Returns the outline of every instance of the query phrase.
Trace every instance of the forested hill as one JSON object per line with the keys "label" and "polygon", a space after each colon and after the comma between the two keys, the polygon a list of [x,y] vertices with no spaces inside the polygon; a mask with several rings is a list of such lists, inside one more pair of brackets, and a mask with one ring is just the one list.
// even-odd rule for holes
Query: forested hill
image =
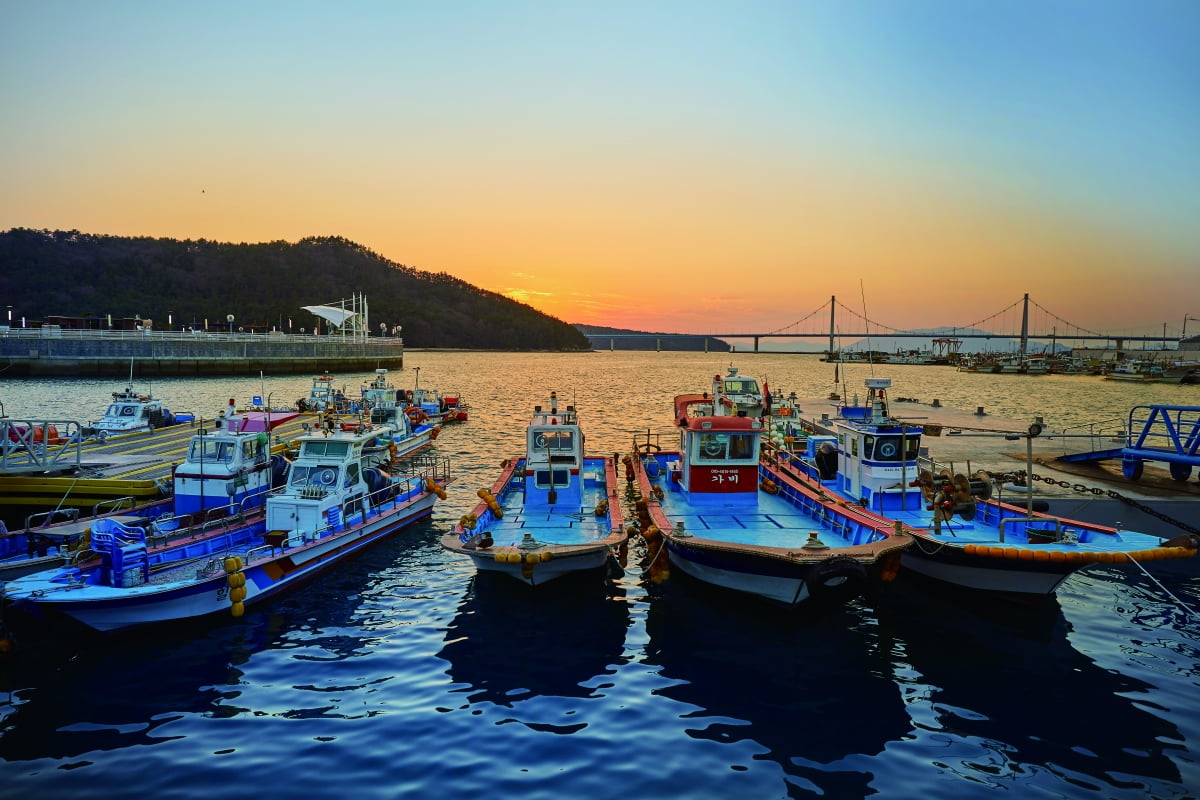
{"label": "forested hill", "polygon": [[176,327],[205,319],[222,326],[232,313],[238,326],[259,329],[282,325],[286,331],[290,317],[296,330],[314,325],[315,318],[301,307],[331,303],[359,292],[366,296],[372,335],[383,325],[400,325],[407,346],[515,350],[588,350],[589,340],[573,326],[496,293],[483,290],[447,274],[421,271],[390,261],[363,246],[339,237],[311,237],[292,243],[280,241],[256,244],[111,236],[59,231],[15,229],[0,233],[0,295],[18,318],[106,316],[151,319],[164,328],[170,311]]}

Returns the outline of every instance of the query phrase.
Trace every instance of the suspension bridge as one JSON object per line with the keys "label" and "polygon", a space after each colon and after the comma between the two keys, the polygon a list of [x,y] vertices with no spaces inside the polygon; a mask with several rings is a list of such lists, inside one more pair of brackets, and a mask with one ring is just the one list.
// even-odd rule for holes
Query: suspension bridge
{"label": "suspension bridge", "polygon": [[673,334],[665,333],[590,334],[593,345],[598,347],[609,340],[655,337],[662,340],[675,337],[752,340],[754,353],[759,350],[760,340],[772,338],[828,339],[828,353],[836,352],[838,340],[876,337],[930,339],[942,342],[965,339],[997,339],[1018,341],[1020,355],[1026,355],[1030,342],[1105,342],[1105,346],[1121,350],[1130,342],[1161,342],[1164,347],[1185,337],[1188,321],[1200,318],[1185,315],[1181,329],[1175,332],[1164,322],[1161,334],[1137,334],[1126,332],[1101,332],[1078,325],[1043,307],[1026,294],[1008,306],[977,321],[960,326],[902,330],[870,319],[837,300],[836,296],[788,325],[773,330],[760,332],[733,329],[708,333]]}

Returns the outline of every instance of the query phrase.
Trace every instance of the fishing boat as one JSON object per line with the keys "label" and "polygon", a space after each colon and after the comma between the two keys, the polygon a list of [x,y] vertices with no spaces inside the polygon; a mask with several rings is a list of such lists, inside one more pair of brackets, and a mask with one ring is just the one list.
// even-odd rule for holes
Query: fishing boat
{"label": "fishing boat", "polygon": [[147,531],[109,518],[91,524],[91,559],[15,579],[4,587],[8,603],[34,616],[62,614],[101,632],[226,613],[239,618],[248,606],[303,582],[429,514],[450,480],[448,461],[419,457],[408,462],[406,472],[392,475],[370,464],[363,451],[380,433],[371,426],[351,431],[313,428],[299,439],[298,457],[289,467],[286,484],[266,496],[264,514],[231,515],[206,535],[153,549]]}
{"label": "fishing boat", "polygon": [[448,391],[443,394],[442,399],[442,404],[446,411],[445,422],[451,422],[466,421],[469,416],[470,406],[463,401],[461,393],[457,391]]}
{"label": "fishing boat", "polygon": [[665,544],[671,565],[706,583],[758,597],[787,607],[848,602],[877,582],[891,580],[899,568],[900,553],[912,542],[907,533],[880,516],[837,499],[790,476],[770,460],[760,459],[761,440],[769,433],[764,419],[738,415],[720,394],[724,381],[716,380],[714,394],[685,394],[674,398],[675,425],[679,434],[679,450],[663,452],[647,433],[626,462],[642,495],[635,502],[643,536],[651,548]]}
{"label": "fishing boat", "polygon": [[124,390],[112,393],[112,401],[108,406],[102,418],[94,423],[84,431],[85,435],[93,435],[102,440],[111,435],[151,430],[176,424],[176,416],[163,405],[162,401],[148,393],[137,392],[130,383]]}
{"label": "fishing boat", "polygon": [[82,515],[77,507],[61,506],[27,515],[23,529],[0,533],[0,579],[6,579],[69,563],[87,553],[88,537],[95,522],[107,518],[148,531],[150,547],[164,543],[178,534],[193,537],[202,534],[214,508],[227,516],[262,506],[267,492],[282,482],[287,462],[281,455],[271,455],[268,432],[295,415],[286,413],[237,412],[231,399],[228,414],[220,413],[221,428],[200,428],[192,436],[167,488],[172,496],[146,501],[129,495],[96,502],[88,515]]}
{"label": "fishing boat", "polygon": [[297,400],[297,410],[321,413],[335,413],[349,410],[350,404],[343,391],[335,388],[332,376],[327,372],[319,376],[314,377],[307,397]]}
{"label": "fishing boat", "polygon": [[1141,382],[1149,382],[1162,380],[1164,370],[1162,365],[1150,360],[1138,359],[1125,359],[1113,363],[1105,376],[1106,380]]}
{"label": "fishing boat", "polygon": [[559,410],[556,393],[551,393],[549,410],[535,405],[531,423],[527,426],[525,455],[503,461],[501,474],[490,489],[479,489],[480,503],[440,540],[443,548],[471,559],[478,571],[497,571],[531,586],[608,567],[617,569],[628,538],[623,526],[613,457],[585,456],[583,434],[574,405]]}
{"label": "fishing boat", "polygon": [[763,416],[764,410],[768,404],[764,402],[764,397],[769,397],[765,383],[761,387],[757,379],[740,375],[737,367],[730,365],[726,376],[714,376],[714,384],[719,383],[719,392],[723,402],[736,413],[755,418]]}
{"label": "fishing boat", "polygon": [[[795,450],[783,447],[770,456],[785,473],[808,488],[881,517],[913,536],[913,545],[902,552],[901,566],[915,573],[958,586],[1037,598],[1052,595],[1063,581],[1075,571],[1093,564],[1116,565],[1189,557],[1196,555],[1196,537],[1164,538],[1140,532],[1087,523],[1035,511],[1032,493],[1026,493],[1024,508],[992,498],[993,477],[984,471],[971,476],[955,474],[920,454],[923,426],[899,421],[890,414],[886,394],[890,379],[868,378],[866,405],[842,405],[836,417],[823,420],[803,419],[794,431]],[[1006,439],[1025,440],[1032,461],[1032,439],[1041,434],[1041,424],[1035,423],[1024,433],[1007,434]]]}
{"label": "fishing boat", "polygon": [[[386,369],[378,368],[373,381],[362,389],[362,407],[371,424],[382,430],[389,430],[377,440],[376,447],[385,448],[390,461],[405,457],[431,444],[440,433],[440,425],[434,422],[418,407],[408,406],[405,392],[389,382]],[[360,423],[342,421],[341,426],[349,429]]]}

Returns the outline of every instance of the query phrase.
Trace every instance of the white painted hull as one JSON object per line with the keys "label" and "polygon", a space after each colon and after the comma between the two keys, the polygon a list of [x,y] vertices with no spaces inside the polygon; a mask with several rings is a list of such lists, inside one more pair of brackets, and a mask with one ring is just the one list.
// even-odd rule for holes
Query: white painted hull
{"label": "white painted hull", "polygon": [[556,553],[553,559],[530,565],[527,575],[524,564],[509,562],[497,562],[493,554],[477,551],[469,554],[477,570],[501,573],[525,585],[540,586],[567,575],[598,569],[604,566],[609,556],[609,547],[585,549],[575,553]]}
{"label": "white painted hull", "polygon": [[730,570],[696,562],[672,548],[671,553],[671,563],[686,574],[700,581],[720,587],[745,593],[788,606],[797,606],[810,598],[806,583],[799,579],[763,575]]}
{"label": "white painted hull", "polygon": [[994,563],[1005,563],[1013,566],[999,567],[951,563],[913,553],[911,549],[901,554],[901,566],[918,574],[947,583],[968,588],[1008,593],[1047,596],[1052,595],[1070,573],[1024,570],[1018,566],[1021,562],[1002,562],[992,559],[986,559]]}

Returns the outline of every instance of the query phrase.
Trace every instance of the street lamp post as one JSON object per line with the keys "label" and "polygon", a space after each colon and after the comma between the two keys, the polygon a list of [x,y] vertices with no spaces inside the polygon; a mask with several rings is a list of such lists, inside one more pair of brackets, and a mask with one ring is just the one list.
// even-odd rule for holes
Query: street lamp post
{"label": "street lamp post", "polygon": [[[1200,317],[1197,317],[1189,315],[1185,315],[1182,328],[1181,339],[1186,337],[1186,328],[1188,320],[1196,321],[1200,321]],[[11,310],[10,312],[10,322],[11,320]]]}
{"label": "street lamp post", "polygon": [[230,314],[226,316],[229,327],[229,333],[232,338],[233,329],[234,315]]}

